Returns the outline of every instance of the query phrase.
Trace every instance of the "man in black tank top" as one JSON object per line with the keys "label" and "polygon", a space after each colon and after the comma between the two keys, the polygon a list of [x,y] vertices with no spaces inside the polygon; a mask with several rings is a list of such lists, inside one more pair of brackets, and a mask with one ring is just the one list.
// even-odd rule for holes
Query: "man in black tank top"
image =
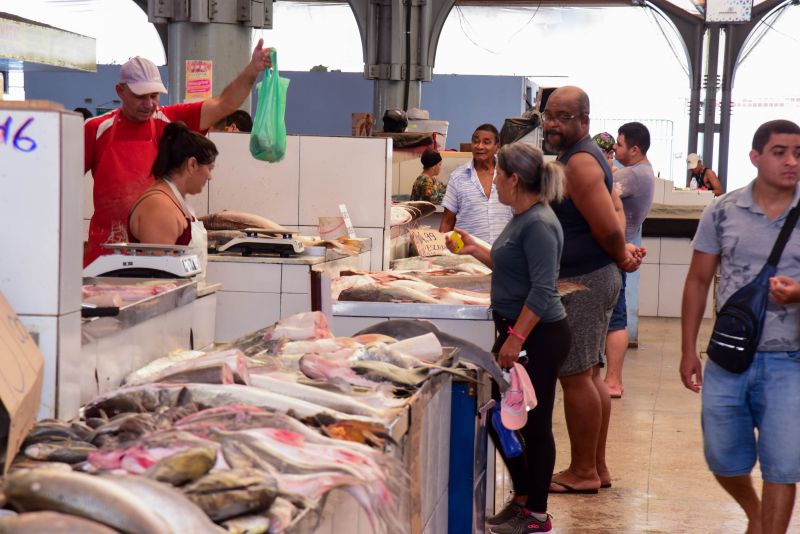
{"label": "man in black tank top", "polygon": [[565,197],[561,203],[551,204],[564,230],[564,243],[559,278],[585,285],[590,289],[563,298],[573,336],[571,350],[559,374],[564,393],[565,414],[571,446],[571,460],[568,469],[553,476],[551,493],[596,493],[598,488],[611,486],[611,475],[605,461],[605,444],[610,414],[610,397],[599,371],[604,364],[604,344],[611,313],[619,294],[621,279],[618,268],[630,272],[638,269],[644,251],[624,242],[625,219],[619,195],[613,190],[611,170],[603,154],[589,136],[589,99],[584,91],[576,87],[561,87],[549,97],[543,116],[545,140],[551,150],[558,152],[560,161],[565,165],[566,182]]}

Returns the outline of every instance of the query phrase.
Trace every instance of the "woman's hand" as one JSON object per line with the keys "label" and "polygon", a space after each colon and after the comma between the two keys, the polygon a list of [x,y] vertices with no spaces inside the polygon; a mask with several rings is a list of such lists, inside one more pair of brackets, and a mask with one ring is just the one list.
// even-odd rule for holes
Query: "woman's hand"
{"label": "woman's hand", "polygon": [[514,363],[518,361],[519,354],[522,349],[523,342],[515,336],[509,335],[505,342],[503,344],[497,356],[499,366],[504,369],[508,369],[512,367]]}
{"label": "woman's hand", "polygon": [[464,245],[457,253],[455,250],[456,243],[451,237],[451,233],[447,232],[445,239],[447,247],[451,252],[462,255],[473,255],[478,248],[476,245],[476,241],[474,237],[466,231],[456,227],[453,231],[459,234]]}

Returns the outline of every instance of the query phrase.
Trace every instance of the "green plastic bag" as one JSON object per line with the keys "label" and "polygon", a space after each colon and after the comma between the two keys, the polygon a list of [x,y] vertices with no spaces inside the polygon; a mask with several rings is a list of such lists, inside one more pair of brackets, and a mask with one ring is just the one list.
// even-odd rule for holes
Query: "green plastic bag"
{"label": "green plastic bag", "polygon": [[271,69],[266,70],[262,82],[260,83],[258,101],[250,139],[250,151],[253,157],[259,160],[270,162],[277,162],[283,160],[286,150],[286,140],[285,109],[287,92],[290,80],[279,76],[276,50],[273,48],[270,53]]}

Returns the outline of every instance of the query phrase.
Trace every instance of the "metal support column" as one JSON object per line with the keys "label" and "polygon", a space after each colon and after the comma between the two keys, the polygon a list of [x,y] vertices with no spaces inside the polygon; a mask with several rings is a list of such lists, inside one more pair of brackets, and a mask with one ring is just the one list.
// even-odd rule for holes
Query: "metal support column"
{"label": "metal support column", "polygon": [[[252,50],[251,29],[240,25],[226,24],[198,24],[190,22],[173,22],[168,25],[168,42],[169,104],[175,104],[183,101],[186,78],[185,60],[211,60],[213,68],[212,91],[214,96],[218,95],[226,85],[232,81],[249,61]],[[250,99],[245,99],[242,108],[250,112]]]}
{"label": "metal support column", "polygon": [[703,145],[702,160],[708,165],[714,167],[713,162],[714,142],[716,129],[716,104],[717,100],[719,45],[720,26],[716,24],[711,24],[708,31],[708,48],[706,60],[705,89],[703,127]]}
{"label": "metal support column", "polygon": [[364,77],[374,80],[373,113],[375,117],[381,117],[386,109],[420,107],[422,81],[431,81],[436,47],[441,30],[448,13],[454,4],[454,0],[349,0],[361,35],[364,60]]}
{"label": "metal support column", "polygon": [[650,7],[671,21],[675,26],[683,42],[689,68],[690,93],[689,98],[689,114],[688,153],[697,152],[698,138],[701,123],[700,112],[701,92],[703,76],[703,67],[705,26],[704,19],[697,14],[690,13],[676,6],[669,0],[639,0],[643,6]]}
{"label": "metal support column", "polygon": [[[185,94],[185,60],[212,60],[212,94],[216,96],[233,80],[250,60],[252,49],[252,28],[271,27],[271,0],[147,0],[148,21],[154,23],[165,43],[169,76],[169,104],[183,102]],[[250,100],[246,99],[241,107],[250,112]],[[144,0],[135,0],[142,7]]]}
{"label": "metal support column", "polygon": [[[797,0],[767,0],[753,7],[751,21],[745,24],[725,25],[726,34],[723,61],[719,149],[719,164],[718,173],[723,189],[727,191],[727,177],[730,140],[730,132],[732,108],[732,93],[738,62],[745,44],[749,42],[755,29],[765,20],[791,4],[796,4]],[[763,34],[755,38],[757,43]]]}

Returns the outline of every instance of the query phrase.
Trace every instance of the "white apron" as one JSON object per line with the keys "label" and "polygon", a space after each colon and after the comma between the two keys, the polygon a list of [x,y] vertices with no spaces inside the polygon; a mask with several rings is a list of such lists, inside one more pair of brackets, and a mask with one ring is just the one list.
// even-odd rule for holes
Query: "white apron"
{"label": "white apron", "polygon": [[179,201],[185,213],[191,216],[191,238],[188,253],[196,255],[200,265],[201,271],[196,277],[197,281],[201,282],[205,280],[205,274],[207,265],[208,247],[208,243],[207,232],[202,222],[196,216],[194,210],[184,201],[186,200],[169,178],[165,176],[164,181],[168,184],[174,195]]}

